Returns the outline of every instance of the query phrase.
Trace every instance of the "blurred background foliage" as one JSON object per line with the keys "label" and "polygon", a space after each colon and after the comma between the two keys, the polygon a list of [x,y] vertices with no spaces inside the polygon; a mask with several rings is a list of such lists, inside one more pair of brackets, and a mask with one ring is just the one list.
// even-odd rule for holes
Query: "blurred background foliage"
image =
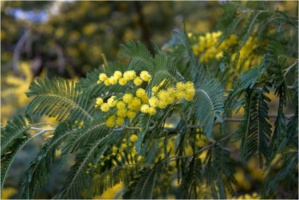
{"label": "blurred background foliage", "polygon": [[[173,31],[183,31],[184,23],[188,32],[204,35],[208,32],[218,31],[216,25],[223,12],[221,5],[227,1],[163,1],[159,2],[143,1],[125,1],[119,2],[91,1],[1,1],[1,125],[6,124],[7,120],[17,113],[22,113],[27,105],[28,100],[25,94],[31,81],[38,77],[50,77],[59,76],[75,80],[85,76],[87,72],[102,65],[107,60],[111,62],[118,59],[118,51],[120,44],[127,40],[140,40],[154,53],[153,41],[159,48],[171,40]],[[41,137],[31,143],[21,152],[13,166],[5,183],[6,187],[2,193],[2,198],[17,198],[19,188],[22,178],[22,174],[45,139]],[[258,167],[256,160],[252,159],[248,165],[241,163],[236,173],[236,178],[240,184],[236,188],[241,198],[258,198],[257,192],[264,179],[262,172]],[[40,198],[47,198],[52,197],[61,185],[64,177],[64,170],[54,169],[52,180],[40,191]],[[293,1],[276,1],[270,3],[279,10],[287,10],[290,15],[296,16],[297,2]],[[108,190],[101,196],[96,198],[114,198],[122,188],[121,183],[113,188]],[[175,180],[170,180],[174,182],[172,190],[176,188]],[[47,120],[55,122],[55,119],[42,119]],[[244,195],[248,193],[253,196]]]}

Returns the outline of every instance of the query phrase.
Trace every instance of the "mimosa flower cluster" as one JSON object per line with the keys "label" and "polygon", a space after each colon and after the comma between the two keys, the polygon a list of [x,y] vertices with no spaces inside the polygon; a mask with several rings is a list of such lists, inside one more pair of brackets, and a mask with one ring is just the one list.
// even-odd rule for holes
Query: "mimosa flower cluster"
{"label": "mimosa flower cluster", "polygon": [[89,174],[91,170],[97,169],[98,166],[105,166],[106,162],[108,162],[113,158],[118,160],[121,161],[123,155],[124,156],[126,151],[128,153],[132,156],[131,157],[135,159],[135,162],[140,163],[144,161],[144,158],[140,155],[138,153],[134,147],[134,145],[137,141],[138,140],[138,136],[136,134],[132,134],[129,138],[123,138],[122,142],[119,147],[118,147],[114,145],[110,148],[109,153],[100,156],[100,161],[97,163],[88,163],[88,167],[90,167],[86,170],[86,174]]}
{"label": "mimosa flower cluster", "polygon": [[148,71],[142,71],[138,77],[134,70],[130,70],[123,73],[119,71],[114,72],[113,76],[108,77],[105,73],[101,73],[99,76],[98,84],[103,84],[107,86],[112,85],[118,84],[124,86],[127,84],[130,84],[134,86],[132,92],[128,92],[117,96],[112,96],[106,101],[100,97],[96,99],[95,108],[99,108],[102,112],[107,113],[111,111],[112,114],[107,118],[106,123],[106,127],[119,127],[124,123],[126,119],[133,120],[139,112],[144,113],[152,116],[156,114],[158,110],[164,109],[173,104],[179,104],[183,100],[192,101],[195,94],[194,84],[190,81],[185,83],[181,82],[177,82],[175,85],[166,87],[165,84],[165,80],[151,88],[151,92],[148,92],[140,86],[144,82],[149,83],[152,79],[152,77]]}
{"label": "mimosa flower cluster", "polygon": [[[215,58],[218,60],[223,57],[223,52],[228,50],[240,42],[236,35],[232,34],[219,45],[219,39],[223,32],[217,31],[219,32],[206,33],[206,36],[199,36],[199,42],[193,46],[193,52],[196,56],[200,55],[200,63],[206,63]],[[238,52],[240,53],[240,57],[237,65],[239,68],[244,59],[247,59],[243,66],[245,70],[249,69],[251,64],[257,64],[261,61],[262,57],[258,55],[254,54],[254,50],[258,47],[258,42],[256,37],[251,36]],[[237,54],[235,52],[232,56],[232,60],[236,59]]]}

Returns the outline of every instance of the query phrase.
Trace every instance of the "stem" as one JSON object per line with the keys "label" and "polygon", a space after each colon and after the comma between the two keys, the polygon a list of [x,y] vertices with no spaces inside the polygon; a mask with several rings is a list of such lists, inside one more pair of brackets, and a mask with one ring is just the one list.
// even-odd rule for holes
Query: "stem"
{"label": "stem", "polygon": [[[117,132],[117,131],[134,130],[138,130],[142,127],[134,127],[122,126],[121,128],[113,129],[113,131]],[[222,121],[229,122],[240,122],[244,119],[242,118],[226,118]],[[187,129],[201,128],[201,126],[199,125],[189,125],[188,124]],[[176,131],[176,128],[172,128],[164,127],[164,131],[172,132]],[[285,115],[285,118],[289,120],[290,118],[294,116],[295,115]],[[269,118],[276,118],[279,116],[275,115],[269,115]],[[221,122],[217,122],[213,125],[216,126],[222,124]],[[155,128],[155,126],[151,126],[153,127],[149,127],[149,130],[151,130]]]}

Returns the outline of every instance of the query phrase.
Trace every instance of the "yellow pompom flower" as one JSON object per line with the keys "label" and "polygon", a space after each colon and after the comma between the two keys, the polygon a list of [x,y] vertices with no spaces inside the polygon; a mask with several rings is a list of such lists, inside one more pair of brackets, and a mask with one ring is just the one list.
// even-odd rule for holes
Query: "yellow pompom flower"
{"label": "yellow pompom flower", "polygon": [[129,103],[132,101],[133,97],[134,96],[130,93],[126,93],[125,96],[124,94],[122,98],[124,102],[128,104]]}
{"label": "yellow pompom flower", "polygon": [[140,78],[145,81],[148,82],[150,82],[151,78],[151,75],[147,72],[149,71],[142,71],[140,74]]}
{"label": "yellow pompom flower", "polygon": [[117,110],[117,116],[120,117],[126,117],[127,115],[127,110],[125,109],[121,109]]}
{"label": "yellow pompom flower", "polygon": [[107,75],[105,73],[101,73],[99,76],[99,80],[102,81],[108,80],[107,79]]}
{"label": "yellow pompom flower", "polygon": [[193,88],[189,88],[191,89],[187,89],[186,92],[185,99],[188,101],[192,101],[195,94],[195,89]]}
{"label": "yellow pompom flower", "polygon": [[167,107],[167,103],[164,101],[160,100],[157,104],[157,107],[161,109],[163,109]]}
{"label": "yellow pompom flower", "polygon": [[114,77],[118,79],[120,79],[122,76],[122,72],[118,71],[115,71],[114,73]]}
{"label": "yellow pompom flower", "polygon": [[176,87],[178,90],[182,90],[181,91],[186,89],[186,87],[184,83],[182,82],[178,82],[176,83]]}
{"label": "yellow pompom flower", "polygon": [[112,148],[112,152],[116,153],[118,149],[116,146],[113,146]]}
{"label": "yellow pompom flower", "polygon": [[140,109],[141,105],[141,101],[138,97],[134,97],[131,102],[128,106],[129,109],[134,111],[138,111]]}
{"label": "yellow pompom flower", "polygon": [[107,127],[113,127],[115,124],[115,116],[113,115],[109,117],[108,116],[108,120],[107,118],[105,125],[106,124]]}
{"label": "yellow pompom flower", "polygon": [[132,70],[131,70],[124,72],[123,76],[127,81],[132,80],[136,77],[136,72]]}
{"label": "yellow pompom flower", "polygon": [[99,97],[99,98],[96,99],[96,105],[100,106],[101,105],[103,104],[103,99]]}
{"label": "yellow pompom flower", "polygon": [[117,84],[118,79],[115,77],[113,76],[108,79],[110,83],[110,84],[114,85]]}
{"label": "yellow pompom flower", "polygon": [[107,105],[108,103],[109,107],[115,107],[115,106],[117,102],[116,99],[115,101],[116,96],[114,96],[110,97],[107,101]]}
{"label": "yellow pompom flower", "polygon": [[155,115],[156,113],[156,109],[153,107],[149,107],[148,114],[151,115]]}
{"label": "yellow pompom flower", "polygon": [[107,103],[103,103],[101,106],[101,110],[104,112],[108,112],[110,108],[108,104]]}
{"label": "yellow pompom flower", "polygon": [[149,105],[153,107],[156,107],[158,102],[158,98],[156,96],[152,96],[149,100]]}
{"label": "yellow pompom flower", "polygon": [[149,111],[149,105],[145,104],[141,106],[141,112],[146,113],[150,112]]}
{"label": "yellow pompom flower", "polygon": [[146,91],[142,88],[138,88],[136,91],[136,96],[141,98],[145,96],[147,96]]}
{"label": "yellow pompom flower", "polygon": [[109,78],[108,80],[107,78],[104,82],[105,85],[107,86],[111,85]]}
{"label": "yellow pompom flower", "polygon": [[134,119],[136,116],[136,112],[132,111],[133,110],[128,110],[126,114],[126,116],[130,119]]}
{"label": "yellow pompom flower", "polygon": [[165,100],[163,99],[167,98],[167,92],[164,90],[160,90],[157,95],[160,100]]}
{"label": "yellow pompom flower", "polygon": [[144,160],[144,159],[140,154],[137,159],[137,162],[143,162]]}
{"label": "yellow pompom flower", "polygon": [[190,88],[194,89],[194,83],[190,81],[186,82],[185,85],[186,89],[192,89]]}
{"label": "yellow pompom flower", "polygon": [[176,94],[176,98],[179,100],[181,100],[185,98],[185,93],[182,91],[178,91]]}
{"label": "yellow pompom flower", "polygon": [[136,141],[137,143],[138,138],[139,137],[135,134],[134,134],[130,136],[130,141],[135,143]]}
{"label": "yellow pompom flower", "polygon": [[124,78],[120,78],[119,80],[119,84],[123,86],[127,84],[127,80]]}
{"label": "yellow pompom flower", "polygon": [[124,118],[122,117],[117,117],[116,120],[116,125],[120,126],[121,125],[124,123]]}
{"label": "yellow pompom flower", "polygon": [[120,146],[124,149],[128,148],[126,147],[128,146],[124,143]]}
{"label": "yellow pompom flower", "polygon": [[118,101],[116,105],[119,110],[122,110],[126,108],[126,106],[124,102],[120,101],[119,102]]}
{"label": "yellow pompom flower", "polygon": [[137,86],[140,86],[142,83],[142,79],[138,77],[137,76],[134,80],[134,84]]}

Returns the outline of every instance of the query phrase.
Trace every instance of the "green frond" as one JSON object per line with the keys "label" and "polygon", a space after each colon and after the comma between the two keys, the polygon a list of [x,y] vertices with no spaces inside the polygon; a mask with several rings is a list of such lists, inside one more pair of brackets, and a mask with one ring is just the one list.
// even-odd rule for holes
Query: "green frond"
{"label": "green frond", "polygon": [[124,200],[125,199],[152,199],[153,197],[153,193],[155,185],[156,180],[159,172],[160,166],[161,165],[156,165],[151,168],[144,168],[140,173],[138,177],[134,178],[123,195]]}
{"label": "green frond", "polygon": [[250,69],[245,72],[244,73],[240,80],[240,82],[241,86],[245,89],[248,88],[252,89],[255,85],[259,78],[261,71],[260,67],[257,67]]}
{"label": "green frond", "polygon": [[75,84],[73,81],[69,81],[59,78],[51,80],[45,78],[44,82],[39,79],[35,82],[32,82],[29,88],[30,91],[26,93],[28,97],[34,97],[26,109],[26,113],[31,113],[37,115],[37,116],[46,115],[50,117],[57,117],[57,121],[63,121],[67,119],[72,120],[77,120],[79,121],[89,119],[87,120],[93,119],[91,115],[94,109],[94,105],[88,104],[88,96],[83,93],[76,90],[75,88]]}
{"label": "green frond", "polygon": [[8,121],[5,127],[1,127],[1,188],[3,188],[4,182],[9,169],[19,152],[28,142],[30,140],[36,136],[31,136],[28,132],[31,126],[26,123],[25,118],[20,115],[14,117],[11,121]]}
{"label": "green frond", "polygon": [[151,116],[149,116],[145,114],[144,113],[141,117],[140,123],[140,127],[142,130],[140,134],[139,135],[138,140],[136,144],[136,151],[138,151],[138,153],[141,149],[142,144],[144,140],[145,136],[149,131],[151,120]]}
{"label": "green frond", "polygon": [[149,50],[140,42],[138,42],[128,41],[123,44],[122,43],[120,51],[120,55],[125,58],[129,58],[130,60],[130,62],[128,66],[128,70],[132,69],[139,70],[146,70],[151,71],[151,70],[153,67],[153,58]]}
{"label": "green frond", "polygon": [[81,91],[86,91],[90,96],[91,97],[95,98],[99,96],[102,93],[105,86],[103,85],[101,86],[97,84],[97,82],[99,79],[99,74],[102,73],[103,73],[103,69],[99,68],[95,69],[89,73],[87,73],[86,77],[81,79],[76,85],[77,89]]}
{"label": "green frond", "polygon": [[20,115],[16,116],[12,119],[13,120],[7,122],[7,124],[1,131],[1,151],[2,153],[6,153],[8,148],[11,146],[14,141],[14,140],[19,139],[24,136],[24,137],[28,137],[27,132],[30,128],[31,126],[27,124],[24,117]]}
{"label": "green frond", "polygon": [[109,145],[111,145],[113,141],[115,141],[120,135],[119,133],[110,131],[106,136],[98,139],[91,143],[79,149],[81,151],[76,156],[75,164],[71,168],[67,176],[65,185],[60,192],[57,197],[60,198],[67,198],[74,199],[81,198],[81,195],[84,189],[86,189],[90,186],[92,178],[91,172],[90,174],[85,173],[88,169],[88,163],[92,163],[96,160],[99,160],[100,156],[105,152]]}
{"label": "green frond", "polygon": [[[297,149],[291,152],[285,152],[281,157],[274,165],[273,167],[277,166],[280,162],[281,165],[278,170],[274,173],[272,173],[269,170],[265,179],[266,180],[262,188],[262,198],[267,198],[277,191],[275,191],[279,183],[283,183],[290,190],[298,191],[298,177],[297,177],[293,175],[298,173],[297,165],[298,167],[298,153]],[[296,199],[297,197],[298,192],[294,192],[289,198],[292,199]]]}
{"label": "green frond", "polygon": [[272,132],[268,114],[269,108],[267,104],[271,100],[264,94],[270,92],[265,85],[262,90],[258,91],[252,90],[247,90],[245,98],[246,102],[245,109],[245,116],[243,120],[240,124],[236,133],[235,138],[238,139],[242,139],[241,144],[241,156],[246,160],[248,160],[256,154],[254,153],[258,153],[260,162],[260,166],[263,166],[263,157],[267,159],[269,158],[269,147],[270,139]]}
{"label": "green frond", "polygon": [[70,129],[68,123],[60,123],[56,129],[53,136],[50,141],[44,144],[44,145],[40,150],[33,161],[31,161],[30,166],[25,172],[26,176],[22,183],[21,196],[23,198],[29,198],[31,199],[35,197],[36,191],[44,185],[48,180],[50,176],[51,172],[51,167],[53,162],[55,158],[55,152],[59,147],[74,131]]}
{"label": "green frond", "polygon": [[217,79],[211,79],[211,80],[207,82],[203,82],[197,87],[196,88],[196,94],[194,102],[195,102],[196,110],[196,115],[200,123],[200,126],[203,127],[204,132],[206,133],[208,138],[211,138],[213,124],[216,118],[222,123],[222,119],[221,115],[224,111],[223,96],[223,92],[221,86],[216,80]]}
{"label": "green frond", "polygon": [[67,158],[69,153],[76,151],[78,149],[82,148],[87,145],[95,141],[105,137],[109,134],[109,129],[102,123],[98,120],[97,119],[95,120],[86,122],[82,128],[80,129],[74,130],[74,132],[69,138],[62,150],[62,156],[64,156],[63,162],[65,162]]}
{"label": "green frond", "polygon": [[207,185],[211,187],[213,198],[219,199],[225,199],[226,197],[226,190],[231,193],[232,196],[234,196],[234,190],[232,186],[232,184],[237,184],[237,182],[235,178],[234,179],[235,167],[235,162],[230,156],[230,152],[222,147],[221,148],[220,144],[217,144],[208,150],[207,155],[204,161],[204,176],[207,181]]}
{"label": "green frond", "polygon": [[136,176],[140,167],[141,166],[135,165],[124,165],[120,166],[117,166],[109,170],[103,172],[99,174],[95,174],[92,181],[91,187],[89,188],[87,193],[90,194],[91,197],[95,195],[100,195],[108,189],[122,182],[124,185],[128,185],[130,183],[134,176]]}
{"label": "green frond", "polygon": [[196,158],[197,157],[192,157],[192,159],[186,168],[183,173],[182,180],[182,184],[181,182],[180,189],[181,193],[179,197],[181,199],[197,199],[199,194],[198,193],[196,190],[196,187],[203,183],[203,177],[204,179],[202,172],[203,167],[200,159]]}

